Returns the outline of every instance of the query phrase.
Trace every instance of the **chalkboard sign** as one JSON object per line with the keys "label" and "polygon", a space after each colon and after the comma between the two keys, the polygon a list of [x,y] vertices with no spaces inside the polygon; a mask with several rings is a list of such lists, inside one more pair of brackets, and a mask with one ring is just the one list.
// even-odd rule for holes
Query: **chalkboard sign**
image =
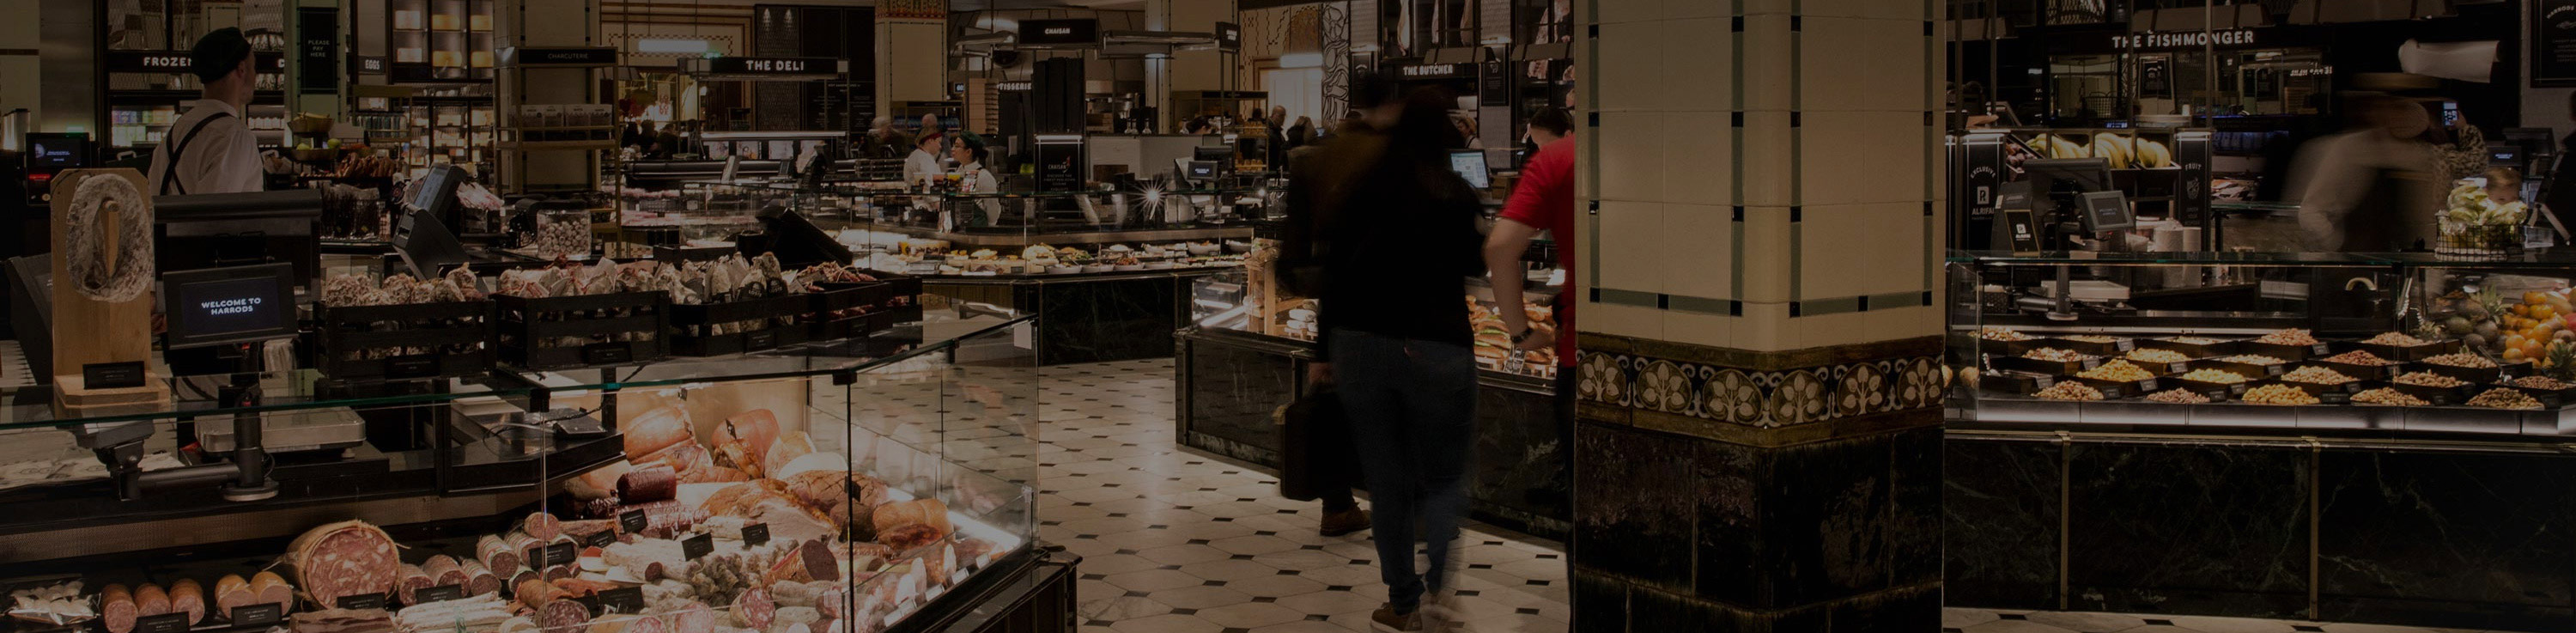
{"label": "chalkboard sign", "polygon": [[460,599],[464,597],[463,588],[459,585],[449,584],[429,587],[418,590],[414,595],[415,599],[414,604],[422,604]]}
{"label": "chalkboard sign", "polygon": [[133,633],[186,633],[189,629],[188,614],[184,612],[138,617],[133,628]]}
{"label": "chalkboard sign", "polygon": [[622,531],[629,533],[639,533],[645,530],[649,525],[648,517],[644,511],[639,510],[631,510],[621,513],[619,520]]}
{"label": "chalkboard sign", "polygon": [[685,560],[695,560],[712,552],[712,534],[702,533],[682,541],[684,556]]}
{"label": "chalkboard sign", "polygon": [[577,560],[577,553],[574,542],[559,542],[551,544],[546,547],[546,565],[551,566],[557,566],[571,564]]}
{"label": "chalkboard sign", "polygon": [[596,547],[605,547],[618,541],[615,531],[603,529],[591,533],[583,538],[584,545]]}
{"label": "chalkboard sign", "polygon": [[2531,0],[2533,15],[2529,22],[2533,64],[2530,83],[2534,87],[2576,87],[2576,0]]}
{"label": "chalkboard sign", "polygon": [[769,531],[765,523],[756,523],[742,527],[742,539],[747,546],[757,546],[765,544],[770,540]]}
{"label": "chalkboard sign", "polygon": [[1494,60],[1481,63],[1481,67],[1478,94],[1480,106],[1491,107],[1507,106],[1511,104],[1512,76],[1506,62],[1499,60]]}
{"label": "chalkboard sign", "polygon": [[339,597],[336,602],[338,608],[347,609],[383,609],[386,605],[386,594],[378,593],[370,593]]}
{"label": "chalkboard sign", "polygon": [[624,588],[604,590],[597,594],[597,600],[600,611],[618,613],[640,613],[645,606],[640,587],[626,587]]}
{"label": "chalkboard sign", "polygon": [[273,625],[281,620],[283,612],[283,605],[276,603],[237,606],[231,610],[230,621],[235,627],[261,627]]}
{"label": "chalkboard sign", "polygon": [[1020,20],[1017,42],[1024,46],[1073,46],[1096,45],[1102,42],[1098,19],[1037,19],[1039,20]]}

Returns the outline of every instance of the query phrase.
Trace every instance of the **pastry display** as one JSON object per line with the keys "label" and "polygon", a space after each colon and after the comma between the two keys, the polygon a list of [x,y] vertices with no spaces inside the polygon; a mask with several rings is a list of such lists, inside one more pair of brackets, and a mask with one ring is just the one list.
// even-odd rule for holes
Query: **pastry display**
{"label": "pastry display", "polygon": [[2273,405],[2314,405],[2320,402],[2318,398],[2301,389],[2285,385],[2272,384],[2259,386],[2246,392],[2240,399],[2245,402],[2254,404]]}
{"label": "pastry display", "polygon": [[2154,375],[2125,360],[2115,359],[2077,375],[2083,378],[2119,382],[2134,382],[2152,379]]}
{"label": "pastry display", "polygon": [[2428,342],[2399,332],[2390,332],[2377,335],[2362,341],[2362,343],[2398,347],[2414,347],[2428,344]]}
{"label": "pastry display", "polygon": [[2498,387],[2490,389],[2473,397],[2466,402],[2467,406],[2500,409],[2534,410],[2542,409],[2544,404],[2524,393],[2514,389]]}
{"label": "pastry display", "polygon": [[2125,353],[2122,358],[2133,361],[2151,363],[2180,363],[2189,361],[2190,357],[2181,353],[2168,350],[2152,349],[2138,349]]}
{"label": "pastry display", "polygon": [[2256,343],[2291,346],[2308,346],[2315,345],[2318,341],[2313,336],[2309,330],[2293,328],[2270,333],[2256,339]]}
{"label": "pastry display", "polygon": [[2495,362],[2478,355],[2467,353],[2454,353],[2435,356],[2423,359],[2424,363],[2464,368],[2495,368],[2500,367]]}
{"label": "pastry display", "polygon": [[2393,389],[2382,387],[2363,391],[2352,396],[2352,401],[2356,403],[2378,405],[2401,406],[2428,406],[2428,402],[2424,400]]}
{"label": "pastry display", "polygon": [[2182,374],[2179,379],[2200,382],[2222,384],[2236,384],[2246,382],[2246,378],[2239,373],[2216,369],[2199,369]]}
{"label": "pastry display", "polygon": [[2285,381],[2311,384],[2330,385],[2338,385],[2356,381],[2358,379],[2327,368],[2311,366],[2299,368],[2291,371],[2280,378]]}
{"label": "pastry display", "polygon": [[2040,348],[2025,352],[2021,357],[2031,359],[2054,362],[2079,362],[2093,359],[2098,357],[2090,355],[2057,348]]}
{"label": "pastry display", "polygon": [[2400,374],[2391,381],[2399,384],[2443,388],[2454,388],[2466,385],[2470,383],[2449,376],[2427,371],[2417,371]]}
{"label": "pastry display", "polygon": [[2242,354],[2215,359],[2224,362],[2250,365],[2267,366],[2285,364],[2286,360],[2267,356],[2248,354]]}
{"label": "pastry display", "polygon": [[2353,365],[2378,366],[2394,365],[2398,362],[2381,358],[2369,352],[2361,350],[2356,350],[2320,359],[2320,361],[2325,362]]}
{"label": "pastry display", "polygon": [[2098,401],[2104,399],[2104,395],[2092,387],[2076,382],[2060,382],[2032,394],[2033,396],[2044,399],[2067,401]]}
{"label": "pastry display", "polygon": [[2148,395],[2144,398],[2148,401],[2173,404],[2204,404],[2211,401],[2206,396],[2183,389],[2172,389]]}
{"label": "pastry display", "polygon": [[1980,336],[1983,340],[2005,342],[2015,342],[2033,340],[2035,338],[2019,332],[1999,327],[1988,326],[1982,329]]}

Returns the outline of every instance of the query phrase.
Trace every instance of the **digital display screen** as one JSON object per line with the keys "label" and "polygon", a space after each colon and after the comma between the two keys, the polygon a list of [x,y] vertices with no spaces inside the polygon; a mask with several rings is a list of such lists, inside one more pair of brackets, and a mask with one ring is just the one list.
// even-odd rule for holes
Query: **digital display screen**
{"label": "digital display screen", "polygon": [[83,166],[88,152],[88,142],[84,136],[59,134],[29,134],[26,139],[27,150],[26,159],[28,167],[42,169],[63,169]]}
{"label": "digital display screen", "polygon": [[1491,183],[1484,152],[1477,150],[1451,151],[1449,156],[1452,169],[1465,179],[1475,188],[1482,189],[1490,187]]}
{"label": "digital display screen", "polygon": [[2090,192],[2084,194],[2082,200],[2088,214],[2088,222],[2090,230],[2097,232],[2127,229],[2134,226],[2135,220],[2124,194],[2116,191]]}
{"label": "digital display screen", "polygon": [[1212,161],[1191,161],[1188,166],[1189,177],[1193,179],[1205,179],[1214,177],[1217,170],[1217,164]]}
{"label": "digital display screen", "polygon": [[172,291],[185,302],[178,307],[188,311],[188,322],[193,334],[206,335],[234,334],[272,328],[278,320],[277,314],[288,302],[286,298],[276,296],[277,285],[273,279],[252,278],[193,283]]}

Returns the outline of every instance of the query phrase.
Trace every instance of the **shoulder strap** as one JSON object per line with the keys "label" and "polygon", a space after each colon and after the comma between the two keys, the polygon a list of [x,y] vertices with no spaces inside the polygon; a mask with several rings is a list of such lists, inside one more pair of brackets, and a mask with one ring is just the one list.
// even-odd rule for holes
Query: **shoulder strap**
{"label": "shoulder strap", "polygon": [[167,194],[171,188],[176,187],[178,195],[187,195],[185,185],[176,179],[185,150],[188,146],[209,123],[232,115],[228,112],[217,112],[198,121],[177,143],[170,146],[169,157],[163,177],[163,182],[156,186],[156,193]]}

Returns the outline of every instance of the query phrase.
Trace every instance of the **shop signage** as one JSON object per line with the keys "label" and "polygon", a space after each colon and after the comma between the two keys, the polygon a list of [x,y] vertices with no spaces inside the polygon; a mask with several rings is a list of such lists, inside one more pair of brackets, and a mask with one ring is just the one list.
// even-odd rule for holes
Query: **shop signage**
{"label": "shop signage", "polygon": [[1215,25],[1214,33],[1219,50],[1231,51],[1240,50],[1242,37],[1241,28],[1238,24],[1218,21]]}
{"label": "shop signage", "polygon": [[782,75],[833,74],[838,72],[838,60],[826,58],[754,57],[721,57],[708,60],[708,72],[716,74],[743,75]]}
{"label": "shop signage", "polygon": [[602,47],[548,48],[522,48],[510,49],[511,64],[523,67],[598,67],[613,66],[618,63],[618,49]]}
{"label": "shop signage", "polygon": [[1069,46],[1096,45],[1102,42],[1097,19],[1049,19],[1045,20],[1022,20],[1017,42],[1025,46]]}
{"label": "shop signage", "polygon": [[2112,46],[2116,48],[2138,49],[2194,48],[2208,46],[2241,46],[2255,44],[2257,40],[2256,31],[2245,29],[2214,31],[2182,31],[2131,33],[2111,36]]}
{"label": "shop signage", "polygon": [[307,7],[297,9],[297,31],[298,52],[301,59],[297,85],[305,91],[332,92],[339,88],[339,48],[338,41],[339,13],[336,8],[319,8]]}
{"label": "shop signage", "polygon": [[[135,73],[190,73],[191,59],[189,51],[180,50],[174,51],[110,50],[103,56],[103,64],[108,72]],[[254,54],[256,69],[262,73],[280,73],[286,70],[286,59],[282,53],[263,52]]]}
{"label": "shop signage", "polygon": [[1511,102],[1512,75],[1507,62],[1500,60],[1492,60],[1480,64],[1482,70],[1478,89],[1479,105],[1489,107],[1508,106]]}
{"label": "shop signage", "polygon": [[387,58],[380,56],[363,56],[355,58],[358,72],[370,74],[381,74],[385,72],[387,67]]}
{"label": "shop signage", "polygon": [[2532,45],[2533,68],[2531,74],[2531,86],[2536,87],[2565,87],[2576,86],[2576,0],[2534,0],[2530,3],[2533,13],[2532,19],[2528,20]]}
{"label": "shop signage", "polygon": [[1475,76],[1476,66],[1472,64],[1416,64],[1401,66],[1398,70],[1398,78],[1405,80],[1422,80],[1468,78]]}
{"label": "shop signage", "polygon": [[1024,92],[1032,90],[1033,86],[1032,82],[1026,81],[1007,81],[995,83],[996,90],[1007,92]]}

